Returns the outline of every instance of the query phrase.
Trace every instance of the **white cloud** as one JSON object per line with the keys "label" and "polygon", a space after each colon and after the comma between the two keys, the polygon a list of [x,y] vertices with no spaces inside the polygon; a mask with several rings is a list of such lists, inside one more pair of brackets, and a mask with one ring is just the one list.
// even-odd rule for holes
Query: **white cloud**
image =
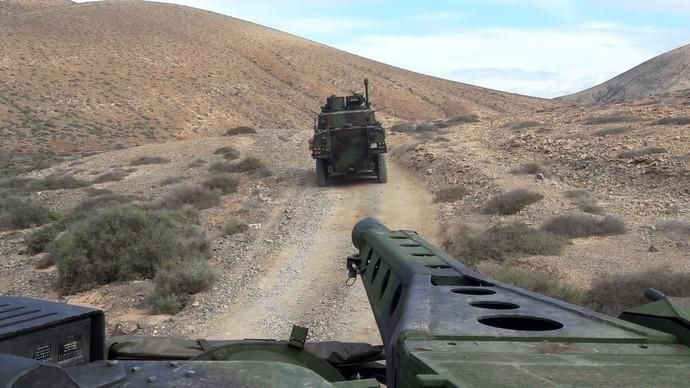
{"label": "white cloud", "polygon": [[577,91],[604,81],[650,58],[658,53],[640,46],[623,34],[608,30],[580,28],[576,29],[489,29],[450,34],[419,36],[389,36],[373,35],[335,45],[350,52],[415,71],[502,90],[512,91],[524,94],[552,97]]}

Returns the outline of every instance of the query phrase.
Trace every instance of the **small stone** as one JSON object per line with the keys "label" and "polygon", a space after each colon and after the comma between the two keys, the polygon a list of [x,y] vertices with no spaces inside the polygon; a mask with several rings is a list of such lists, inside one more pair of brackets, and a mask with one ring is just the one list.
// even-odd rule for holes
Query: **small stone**
{"label": "small stone", "polygon": [[653,252],[658,252],[659,250],[653,245],[652,245],[648,248],[648,252],[655,253]]}
{"label": "small stone", "polygon": [[192,304],[192,307],[199,307],[200,303],[198,301],[194,301]]}

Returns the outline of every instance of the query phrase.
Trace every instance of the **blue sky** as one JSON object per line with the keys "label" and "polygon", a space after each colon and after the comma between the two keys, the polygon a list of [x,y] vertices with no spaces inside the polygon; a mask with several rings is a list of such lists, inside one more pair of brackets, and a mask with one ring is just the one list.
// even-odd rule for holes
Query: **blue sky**
{"label": "blue sky", "polygon": [[252,21],[383,62],[422,73],[497,89],[544,97],[552,97],[578,91],[602,82],[660,53],[690,43],[690,0],[578,0],[455,0],[421,1],[365,0],[334,1],[296,0],[288,1],[248,0],[173,0],[169,2],[193,6]]}

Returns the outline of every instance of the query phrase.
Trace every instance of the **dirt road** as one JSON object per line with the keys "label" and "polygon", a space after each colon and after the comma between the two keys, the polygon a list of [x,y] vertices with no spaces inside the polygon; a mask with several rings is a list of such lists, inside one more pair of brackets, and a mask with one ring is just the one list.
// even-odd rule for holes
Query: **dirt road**
{"label": "dirt road", "polygon": [[439,228],[435,222],[431,199],[420,183],[407,175],[395,164],[389,163],[389,184],[383,185],[371,182],[343,183],[321,188],[312,185],[310,172],[305,173],[302,183],[289,188],[291,201],[286,210],[292,216],[279,248],[261,255],[267,267],[244,288],[222,316],[208,324],[201,335],[208,338],[286,338],[293,323],[312,328],[310,339],[376,342],[380,341],[372,313],[360,282],[351,287],[346,286],[345,258],[355,252],[350,239],[350,232],[356,221],[369,216],[377,218],[392,228],[415,229],[431,241],[438,242]]}

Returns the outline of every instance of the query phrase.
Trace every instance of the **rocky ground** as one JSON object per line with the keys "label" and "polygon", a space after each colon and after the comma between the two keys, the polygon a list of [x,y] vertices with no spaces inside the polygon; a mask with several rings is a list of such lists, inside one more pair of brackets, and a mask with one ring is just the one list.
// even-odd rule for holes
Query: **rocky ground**
{"label": "rocky ground", "polygon": [[[511,117],[481,117],[480,121],[409,133],[391,132],[390,176],[388,184],[349,182],[318,189],[313,183],[313,167],[306,148],[307,130],[260,130],[258,134],[171,142],[102,153],[70,161],[32,174],[35,178],[65,171],[86,180],[110,171],[127,171],[122,181],[94,184],[90,188],[37,192],[34,197],[56,210],[70,210],[96,187],[155,200],[167,192],[166,179],[177,178],[183,182],[200,182],[207,174],[208,165],[222,158],[212,153],[219,147],[233,145],[245,156],[258,155],[274,175],[262,178],[240,175],[240,192],[224,196],[221,206],[202,211],[202,224],[212,241],[212,263],[219,278],[211,290],[194,295],[184,310],[173,316],[151,314],[143,300],[153,287],[150,281],[113,284],[76,295],[62,296],[56,290],[56,269],[35,270],[34,264],[42,258],[27,256],[23,241],[24,231],[6,232],[0,236],[1,294],[29,295],[100,307],[107,311],[110,334],[147,334],[218,338],[287,338],[292,323],[311,327],[312,338],[378,342],[378,334],[361,284],[346,287],[345,258],[354,251],[350,241],[350,229],[361,218],[374,215],[392,228],[415,229],[437,245],[456,237],[457,226],[478,231],[491,225],[518,221],[537,226],[551,216],[579,212],[575,204],[563,194],[576,189],[591,191],[603,212],[624,219],[627,230],[625,235],[574,239],[561,256],[536,256],[519,259],[518,266],[545,271],[584,291],[599,277],[620,273],[633,273],[662,266],[681,272],[690,272],[690,240],[661,234],[656,227],[667,220],[690,222],[688,125],[653,125],[658,119],[690,115],[688,101],[682,100],[669,104],[618,105],[598,107],[562,107]],[[527,188],[545,195],[544,199],[513,216],[486,216],[478,209],[492,194],[514,188]],[[468,192],[461,200],[434,204],[433,194],[448,185],[460,185]],[[221,230],[228,220],[239,220],[250,225],[248,232],[225,237]],[[143,156],[158,156],[171,160],[167,163],[131,166],[130,161]],[[527,163],[538,163],[540,171],[517,175],[511,171]],[[652,147],[664,148],[652,154],[625,156],[622,152]]]}

